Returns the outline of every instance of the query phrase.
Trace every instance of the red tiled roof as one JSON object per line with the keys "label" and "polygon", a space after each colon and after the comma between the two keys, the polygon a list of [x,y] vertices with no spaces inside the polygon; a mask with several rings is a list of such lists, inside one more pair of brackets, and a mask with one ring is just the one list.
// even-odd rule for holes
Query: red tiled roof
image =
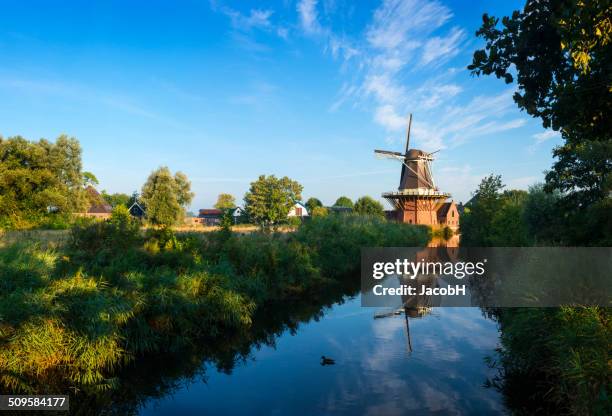
{"label": "red tiled roof", "polygon": [[451,206],[452,202],[445,202],[438,207],[437,212],[437,216],[440,217],[446,217]]}
{"label": "red tiled roof", "polygon": [[87,211],[87,213],[110,213],[112,212],[112,208],[110,205],[106,204],[95,204],[97,205],[92,205]]}
{"label": "red tiled roof", "polygon": [[87,211],[87,213],[111,213],[112,209],[111,205],[107,204],[104,199],[96,189],[91,186],[89,186],[85,189],[92,204]]}
{"label": "red tiled roof", "polygon": [[219,215],[219,216],[223,214],[223,211],[218,209],[200,209],[199,212],[199,216],[206,216]]}

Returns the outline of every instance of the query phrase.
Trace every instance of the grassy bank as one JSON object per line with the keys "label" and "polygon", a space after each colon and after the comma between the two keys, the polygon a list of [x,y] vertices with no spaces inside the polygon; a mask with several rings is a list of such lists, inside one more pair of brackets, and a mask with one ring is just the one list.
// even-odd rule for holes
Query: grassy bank
{"label": "grassy bank", "polygon": [[81,226],[73,230],[66,245],[60,248],[48,248],[36,243],[22,242],[0,249],[0,382],[6,390],[14,392],[64,391],[68,387],[94,391],[117,388],[119,381],[115,376],[119,368],[140,355],[177,350],[202,342],[214,344],[228,335],[249,328],[257,311],[267,304],[283,299],[312,299],[359,269],[359,250],[361,246],[425,245],[429,237],[427,228],[394,224],[362,217],[331,217],[306,222],[297,232],[288,234],[252,234],[241,236],[225,232],[176,234],[150,230],[143,236],[138,227],[126,219]]}
{"label": "grassy bank", "polygon": [[502,376],[499,386],[510,400],[509,407],[519,414],[532,414],[536,411],[546,414],[606,415],[612,413],[612,407],[608,395],[612,381],[610,369],[610,341],[612,337],[612,323],[607,308],[587,307],[564,307],[560,308],[533,308],[501,309],[497,314],[501,328],[501,348],[500,353]]}

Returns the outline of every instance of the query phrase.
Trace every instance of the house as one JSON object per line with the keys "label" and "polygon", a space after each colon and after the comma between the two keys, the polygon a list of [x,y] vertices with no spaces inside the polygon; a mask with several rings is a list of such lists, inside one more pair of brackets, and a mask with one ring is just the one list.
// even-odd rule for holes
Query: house
{"label": "house", "polygon": [[199,214],[197,218],[198,222],[204,225],[209,226],[216,226],[220,224],[221,220],[224,213],[222,210],[216,209],[200,209]]}
{"label": "house", "polygon": [[445,202],[439,205],[436,210],[437,223],[441,225],[447,226],[452,229],[455,230],[459,228],[459,217],[460,215],[457,206],[454,201],[449,202]]}
{"label": "house", "polygon": [[77,215],[86,217],[90,217],[102,219],[106,219],[110,218],[112,211],[111,205],[107,203],[97,190],[91,186],[88,186],[85,190],[88,199],[90,203],[90,205],[87,211],[81,213],[77,213]]}
{"label": "house", "polygon": [[243,208],[239,207],[235,207],[231,212],[234,224],[237,224],[243,221],[241,220],[246,217],[246,212]]}
{"label": "house", "polygon": [[146,213],[145,210],[138,202],[134,202],[128,209],[129,213],[134,217],[141,219],[145,217]]}
{"label": "house", "polygon": [[295,202],[294,206],[292,207],[287,216],[288,217],[308,217],[309,215],[308,211],[305,205],[300,202]]}

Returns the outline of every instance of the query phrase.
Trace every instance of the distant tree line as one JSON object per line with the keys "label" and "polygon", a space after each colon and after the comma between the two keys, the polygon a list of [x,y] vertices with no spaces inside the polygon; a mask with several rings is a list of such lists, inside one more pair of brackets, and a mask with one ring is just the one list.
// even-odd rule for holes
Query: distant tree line
{"label": "distant tree line", "polygon": [[7,139],[0,138],[0,227],[9,228],[29,227],[43,222],[49,213],[64,214],[83,210],[88,204],[84,186],[88,181],[94,180],[95,176],[82,172],[81,147],[76,139],[61,135],[54,143],[44,139],[34,142],[29,141],[20,136],[11,137]]}
{"label": "distant tree line", "polygon": [[73,214],[85,212],[92,204],[110,204],[113,208],[122,207],[126,208],[138,201],[147,209],[147,219],[151,224],[169,226],[179,223],[184,217],[186,207],[191,203],[193,196],[188,178],[181,171],[172,175],[167,167],[162,167],[152,172],[143,187],[140,196],[136,191],[131,195],[116,193],[110,194],[103,190],[100,195],[86,191],[88,186],[96,187],[99,183],[94,173],[82,171],[82,150],[77,139],[62,135],[53,142],[43,139],[36,141],[29,141],[20,136],[11,137],[7,139],[0,138],[0,228],[24,228],[58,226],[67,227],[73,220]]}
{"label": "distant tree line", "polygon": [[[186,175],[180,172],[172,173],[168,167],[160,167],[151,173],[139,193],[135,191],[130,195],[123,193],[112,193],[102,190],[99,194],[87,191],[88,187],[96,187],[100,184],[94,173],[82,171],[81,148],[77,139],[60,136],[54,143],[43,139],[35,143],[18,136],[5,140],[0,137],[0,228],[25,228],[48,225],[58,221],[68,227],[73,219],[73,214],[86,212],[91,205],[110,205],[114,210],[131,207],[136,201],[146,212],[146,221],[151,225],[167,227],[179,224],[184,220],[187,208],[193,200],[190,183]],[[268,228],[292,222],[299,224],[300,218],[288,218],[288,214],[297,202],[301,201],[303,186],[291,178],[262,175],[253,182],[244,197],[245,216],[249,222]],[[348,197],[340,196],[329,210],[318,198],[310,197],[305,205],[311,217],[322,217],[338,211],[381,218],[385,217],[384,208],[379,202],[368,196],[361,197],[355,203]],[[231,194],[221,193],[214,207],[225,211],[224,225],[232,224],[231,211],[237,206],[235,198]]]}

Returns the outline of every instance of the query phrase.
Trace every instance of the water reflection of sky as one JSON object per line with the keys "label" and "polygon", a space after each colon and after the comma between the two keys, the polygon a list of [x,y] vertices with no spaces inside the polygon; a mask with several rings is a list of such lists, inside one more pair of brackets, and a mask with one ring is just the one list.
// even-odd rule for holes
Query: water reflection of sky
{"label": "water reflection of sky", "polygon": [[[277,340],[276,349],[265,347],[252,353],[254,359],[236,367],[230,375],[219,373],[212,368],[208,369],[208,380],[187,385],[172,396],[147,404],[141,415],[173,414],[392,414],[491,414],[504,412],[499,393],[481,386],[492,371],[484,363],[484,357],[493,353],[498,341],[496,324],[483,318],[478,308],[441,308],[422,318],[410,318],[411,353],[408,347],[405,319],[403,315],[373,320],[375,309],[361,307],[358,297],[328,311],[322,320],[302,325],[295,336],[286,333]],[[320,366],[320,355],[334,357],[336,366]]]}

